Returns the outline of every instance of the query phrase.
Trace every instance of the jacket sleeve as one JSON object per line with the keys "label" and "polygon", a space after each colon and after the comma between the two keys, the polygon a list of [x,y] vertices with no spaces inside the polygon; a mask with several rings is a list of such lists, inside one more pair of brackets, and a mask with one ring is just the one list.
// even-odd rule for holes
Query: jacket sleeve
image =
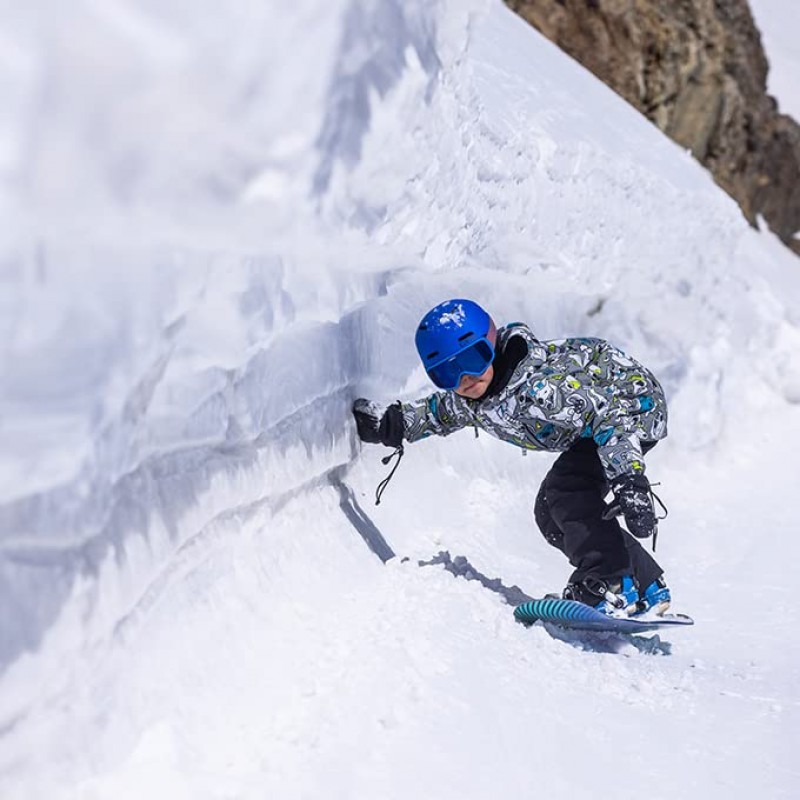
{"label": "jacket sleeve", "polygon": [[639,437],[636,433],[627,431],[623,424],[617,427],[601,429],[593,436],[598,448],[598,455],[607,478],[611,482],[623,477],[634,477],[645,473],[645,463]]}
{"label": "jacket sleeve", "polygon": [[465,400],[452,392],[438,392],[420,400],[402,404],[404,431],[403,437],[409,442],[414,442],[432,435],[445,436],[474,423],[474,417]]}
{"label": "jacket sleeve", "polygon": [[654,441],[666,437],[667,413],[666,402],[662,388],[653,374],[621,351],[602,340],[594,340],[594,352],[588,370],[595,380],[614,387],[614,392],[609,405],[594,424],[593,437],[598,447],[598,453],[607,478],[611,481],[624,476],[632,477],[645,474],[645,468],[641,441]]}

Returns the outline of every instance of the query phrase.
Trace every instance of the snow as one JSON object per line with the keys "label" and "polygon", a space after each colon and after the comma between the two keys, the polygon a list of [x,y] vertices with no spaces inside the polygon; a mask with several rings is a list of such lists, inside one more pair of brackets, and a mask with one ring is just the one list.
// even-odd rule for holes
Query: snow
{"label": "snow", "polygon": [[[770,234],[754,232],[698,165],[600,83],[501,6],[489,0],[234,4],[120,2],[60,8],[42,2],[3,12],[0,82],[10,90],[0,123],[0,203],[6,220],[0,243],[0,771],[4,798],[488,797],[520,790],[556,797],[645,785],[651,797],[792,797],[799,780],[792,747],[800,730],[798,619],[791,566],[798,556],[796,525],[787,511],[798,478],[791,461],[800,435],[800,279],[795,260]],[[358,445],[348,407],[360,395],[385,403],[431,391],[412,344],[415,325],[429,307],[450,296],[479,299],[499,322],[526,320],[541,337],[604,336],[654,369],[670,395],[671,435],[647,460],[670,510],[658,543],[678,608],[694,615],[697,626],[648,643],[600,643],[587,650],[517,624],[497,593],[436,566],[418,567],[443,549],[533,595],[562,587],[569,570],[533,527],[532,499],[553,458],[466,434],[411,445],[379,508],[371,504],[386,450]]]}
{"label": "snow", "polygon": [[796,120],[800,120],[800,45],[798,45],[800,26],[800,7],[791,0],[749,0],[750,8],[762,36],[762,43],[770,66],[767,79],[768,91],[777,99],[781,112],[790,116]]}
{"label": "snow", "polygon": [[442,313],[439,318],[438,323],[443,326],[450,325],[457,327],[462,327],[466,316],[464,309],[462,304],[458,304],[449,312]]}

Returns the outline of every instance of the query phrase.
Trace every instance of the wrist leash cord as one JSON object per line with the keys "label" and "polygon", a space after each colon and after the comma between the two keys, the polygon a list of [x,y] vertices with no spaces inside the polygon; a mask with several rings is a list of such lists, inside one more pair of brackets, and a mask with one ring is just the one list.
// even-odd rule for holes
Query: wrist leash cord
{"label": "wrist leash cord", "polygon": [[376,496],[375,505],[380,505],[381,499],[384,492],[396,471],[404,454],[404,446],[401,444],[388,456],[381,458],[381,464],[388,465],[394,457],[398,457],[388,476],[379,483],[376,489]]}

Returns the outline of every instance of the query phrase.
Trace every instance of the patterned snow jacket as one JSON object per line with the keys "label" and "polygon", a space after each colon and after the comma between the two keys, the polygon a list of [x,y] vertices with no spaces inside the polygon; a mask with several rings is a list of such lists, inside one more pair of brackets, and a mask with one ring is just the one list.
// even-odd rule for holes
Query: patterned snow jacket
{"label": "patterned snow jacket", "polygon": [[[469,426],[484,430],[525,450],[565,451],[582,438],[592,438],[597,445],[599,457],[609,480],[645,472],[641,442],[653,442],[667,436],[667,409],[663,390],[654,376],[634,360],[604,340],[593,338],[572,338],[540,342],[525,324],[515,323],[499,329],[496,350],[501,355],[506,352],[513,337],[522,337],[528,351],[515,366],[506,384],[476,400],[464,398],[451,391],[441,391],[419,401],[402,404],[405,440],[414,442],[433,434],[444,436]],[[520,349],[520,342],[513,342],[511,349]]]}

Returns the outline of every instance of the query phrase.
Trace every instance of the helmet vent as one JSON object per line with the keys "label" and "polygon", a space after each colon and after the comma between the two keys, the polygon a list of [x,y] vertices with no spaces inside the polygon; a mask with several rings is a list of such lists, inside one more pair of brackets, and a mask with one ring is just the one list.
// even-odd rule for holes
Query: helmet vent
{"label": "helmet vent", "polygon": [[458,341],[460,342],[474,335],[475,334],[471,331],[468,332],[458,337]]}
{"label": "helmet vent", "polygon": [[431,359],[439,355],[439,351],[437,350],[438,351],[433,351],[427,355],[426,359]]}

